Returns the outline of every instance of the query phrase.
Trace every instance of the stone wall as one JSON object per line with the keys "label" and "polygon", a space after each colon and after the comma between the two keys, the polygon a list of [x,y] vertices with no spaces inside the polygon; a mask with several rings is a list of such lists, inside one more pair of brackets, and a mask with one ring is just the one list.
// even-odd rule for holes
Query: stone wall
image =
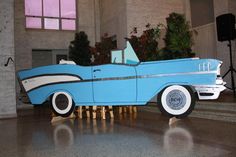
{"label": "stone wall", "polygon": [[[74,31],[65,31],[43,30],[39,30],[27,29],[25,28],[24,5],[24,0],[15,0],[15,38],[16,62],[16,66],[17,70],[27,68],[31,68],[32,61],[31,56],[32,58],[32,49],[68,49],[70,41],[74,39]],[[85,31],[88,35],[91,45],[94,46],[96,40],[95,37],[95,22],[94,18],[95,14],[94,9],[95,5],[94,0],[77,0],[77,6],[78,4],[77,11],[78,18],[77,25],[77,31]]]}
{"label": "stone wall", "polygon": [[[32,49],[68,49],[69,44],[71,40],[73,40],[74,35],[74,31],[64,31],[44,30],[40,30],[26,29],[25,26],[24,5],[24,0],[15,0],[14,8],[15,10],[15,57],[16,71],[23,69],[27,69],[32,67]],[[18,101],[19,97],[19,90],[20,92],[19,86],[17,81],[16,91],[17,101],[17,105],[21,103],[22,102]]]}
{"label": "stone wall", "polygon": [[[193,51],[196,52],[196,56],[202,58],[217,58],[217,54],[216,41],[217,40],[215,22],[214,9],[214,5],[213,0],[206,0],[208,1],[202,0],[201,1],[195,0],[185,0],[188,1],[190,5],[186,8],[188,9],[191,17],[195,19],[190,19],[193,30],[197,32],[198,33],[193,33],[194,41]],[[201,8],[205,8],[205,11],[200,13],[199,15],[199,11]],[[204,18],[203,22],[200,18]],[[202,16],[206,15],[206,17]]]}
{"label": "stone wall", "polygon": [[[172,0],[168,1],[164,0],[145,0],[147,1],[139,0],[118,0],[120,1],[112,0],[101,0],[101,35],[107,32],[109,36],[115,35],[117,36],[118,48],[122,50],[125,46],[125,37],[129,37],[131,32],[135,26],[138,28],[138,35],[140,35],[145,28],[145,24],[149,23],[154,26],[160,23],[166,23],[166,18],[171,12],[184,13],[185,0]],[[160,45],[164,46],[163,45],[163,41],[160,41]],[[165,34],[165,30],[164,32],[161,34]]]}
{"label": "stone wall", "polygon": [[10,57],[14,60],[15,59],[14,52],[14,10],[13,6],[14,2],[13,0],[7,0],[3,1],[0,1],[0,19],[1,23],[0,28],[0,118],[15,117],[16,115],[15,83],[15,68],[14,63],[10,61],[8,66],[5,67],[5,65],[9,57]]}
{"label": "stone wall", "polygon": [[[228,13],[233,13],[236,17],[236,2],[232,0],[223,1],[219,0],[214,0],[214,11],[215,17],[216,17],[223,14]],[[217,58],[218,58],[223,61],[222,72],[223,75],[228,69],[230,64],[229,57],[229,52],[228,41],[221,42],[217,41],[216,42]],[[233,60],[234,66],[236,66],[235,60],[236,56],[236,52],[235,47],[236,43],[234,39],[232,42],[232,46]],[[224,80],[227,82],[227,86],[231,86],[231,80],[230,75],[227,75]],[[217,36],[217,33],[214,34]],[[236,78],[236,74],[235,77]],[[234,80],[236,81],[236,79]]]}
{"label": "stone wall", "polygon": [[80,31],[85,31],[88,36],[89,41],[91,46],[94,46],[96,42],[100,40],[100,28],[99,5],[99,1],[101,0],[77,0],[78,4],[77,17],[78,15],[78,22],[77,26],[78,26],[77,30]]}
{"label": "stone wall", "polygon": [[[144,1],[140,0],[127,0],[127,32],[129,37],[131,32],[135,26],[136,28],[137,26],[138,34],[136,35],[140,35],[146,28],[145,27],[148,23],[152,25],[151,26],[155,27],[157,24],[161,23],[165,25],[166,25],[166,17],[168,17],[170,13],[174,12],[184,14],[185,12],[185,0],[168,0],[170,1],[162,0],[148,0]],[[164,38],[166,32],[164,28],[161,32],[161,36],[159,41],[158,42],[159,44],[159,48],[163,48],[165,46],[163,38]]]}
{"label": "stone wall", "polygon": [[[74,38],[75,31],[66,31],[46,30],[26,29],[25,27],[24,4],[24,0],[15,0],[14,8],[15,10],[15,39],[16,71],[23,69],[32,68],[32,49],[40,49],[63,50],[68,49],[69,44]],[[77,0],[77,14],[78,18],[77,25],[77,31],[85,31],[87,34],[90,41],[90,45],[94,46],[96,40],[95,36],[96,28],[99,32],[100,28],[95,27],[95,14],[94,10],[95,6],[95,0]],[[19,87],[17,82],[17,99],[19,94]]]}
{"label": "stone wall", "polygon": [[113,36],[116,35],[117,43],[117,45],[119,49],[123,49],[126,45],[125,44],[125,39],[123,38],[127,37],[127,26],[126,15],[127,17],[126,10],[126,0],[101,0],[100,7],[100,15],[101,21],[100,19],[101,27],[101,36],[103,36],[106,32],[109,36]]}
{"label": "stone wall", "polygon": [[217,58],[216,47],[216,39],[215,32],[216,34],[215,25],[214,23],[209,23],[209,24],[193,28],[196,32],[197,30],[197,34],[193,33],[194,38],[194,42],[193,51],[196,52],[196,57],[205,58]]}
{"label": "stone wall", "polygon": [[183,0],[144,0],[146,1],[140,0],[127,0],[127,31],[129,34],[132,30],[134,26],[138,28],[138,33],[141,34],[144,29],[146,24],[149,23],[154,26],[160,23],[166,24],[166,18],[170,13],[175,12],[184,14],[184,9],[185,1]]}
{"label": "stone wall", "polygon": [[53,60],[52,53],[52,51],[50,50],[33,50],[32,53],[32,68],[36,67],[43,66],[51,65]]}
{"label": "stone wall", "polygon": [[15,42],[16,64],[16,70],[24,69],[27,68],[31,68],[32,64],[32,49],[68,49],[69,44],[72,39],[73,41],[74,33],[76,32],[70,31],[64,31],[44,30],[40,30],[26,29],[25,27],[24,6],[24,0],[15,0]]}

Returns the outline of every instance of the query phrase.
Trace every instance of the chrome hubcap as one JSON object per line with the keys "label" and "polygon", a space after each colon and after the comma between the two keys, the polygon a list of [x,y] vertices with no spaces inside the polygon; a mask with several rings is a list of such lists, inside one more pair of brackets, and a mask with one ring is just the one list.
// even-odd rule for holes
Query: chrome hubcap
{"label": "chrome hubcap", "polygon": [[182,91],[178,90],[174,90],[170,92],[167,95],[166,100],[167,98],[167,103],[168,107],[169,107],[174,110],[179,110],[183,108],[185,106],[186,102],[186,97],[184,93]]}

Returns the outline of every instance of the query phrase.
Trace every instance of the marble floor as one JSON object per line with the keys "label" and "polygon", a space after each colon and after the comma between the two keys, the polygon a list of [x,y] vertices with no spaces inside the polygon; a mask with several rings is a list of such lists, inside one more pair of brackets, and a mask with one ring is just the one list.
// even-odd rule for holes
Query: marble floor
{"label": "marble floor", "polygon": [[236,123],[223,121],[210,120],[192,117],[181,120],[170,126],[167,124],[169,119],[156,112],[150,112],[140,107],[137,114],[125,114],[121,115],[115,114],[115,118],[103,120],[99,119],[95,120],[91,119],[68,119],[52,124],[50,122],[50,112],[46,109],[38,108],[28,109],[18,111],[18,119],[10,119],[0,120],[0,157],[63,157],[159,157],[232,157],[236,156]]}

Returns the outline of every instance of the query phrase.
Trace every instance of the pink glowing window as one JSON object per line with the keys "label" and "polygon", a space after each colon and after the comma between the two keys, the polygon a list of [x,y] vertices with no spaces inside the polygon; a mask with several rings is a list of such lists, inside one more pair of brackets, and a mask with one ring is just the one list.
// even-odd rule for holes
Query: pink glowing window
{"label": "pink glowing window", "polygon": [[62,30],[75,30],[75,20],[72,20],[62,19],[61,24],[62,22]]}
{"label": "pink glowing window", "polygon": [[29,28],[42,28],[42,23],[40,22],[42,22],[41,18],[30,17],[26,17],[26,27]]}
{"label": "pink glowing window", "polygon": [[26,15],[31,16],[42,16],[42,1],[40,0],[25,0],[25,15],[28,16]]}
{"label": "pink glowing window", "polygon": [[26,28],[43,29],[64,30],[76,30],[76,0],[25,0],[25,10]]}
{"label": "pink glowing window", "polygon": [[76,10],[75,5],[76,7],[75,0],[61,0],[61,17],[64,18],[76,18]]}
{"label": "pink glowing window", "polygon": [[44,16],[49,17],[59,17],[59,0],[43,0],[43,12]]}
{"label": "pink glowing window", "polygon": [[44,28],[47,29],[53,29],[58,30],[59,28],[59,20],[58,19],[46,18],[44,20]]}

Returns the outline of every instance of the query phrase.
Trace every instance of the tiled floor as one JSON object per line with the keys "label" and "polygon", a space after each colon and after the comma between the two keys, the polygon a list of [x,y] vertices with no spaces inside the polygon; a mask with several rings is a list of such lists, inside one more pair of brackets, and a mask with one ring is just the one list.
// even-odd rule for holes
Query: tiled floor
{"label": "tiled floor", "polygon": [[55,156],[62,157],[147,157],[192,157],[217,157],[236,156],[236,123],[219,121],[190,117],[179,121],[170,127],[168,124],[168,118],[164,117],[157,113],[146,111],[141,107],[139,107],[139,113],[130,115],[126,114],[120,116],[116,115],[114,120],[99,120],[85,119],[81,120],[77,119],[69,119],[53,124],[50,123],[50,114],[47,109],[38,108],[18,111],[18,119],[0,120],[0,157],[36,157],[40,156],[47,157],[51,157]]}
{"label": "tiled floor", "polygon": [[234,96],[232,91],[225,91],[223,92],[222,92],[217,100],[213,100],[216,102],[229,102],[236,103],[236,96],[235,94]]}
{"label": "tiled floor", "polygon": [[[236,102],[224,102],[206,101],[197,101],[195,107],[195,108],[191,114],[188,116],[191,117],[200,118],[205,119],[221,121],[228,122],[232,122],[236,123]],[[160,113],[159,109],[156,106],[158,105],[155,103],[151,103],[147,106],[143,107],[143,110],[150,112],[156,113]]]}

